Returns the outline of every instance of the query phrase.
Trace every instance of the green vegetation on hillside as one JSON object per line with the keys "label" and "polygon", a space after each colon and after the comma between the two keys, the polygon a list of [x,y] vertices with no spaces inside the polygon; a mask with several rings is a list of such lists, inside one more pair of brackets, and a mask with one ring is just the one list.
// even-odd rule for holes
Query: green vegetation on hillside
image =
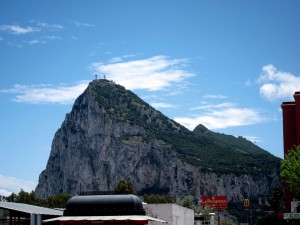
{"label": "green vegetation on hillside", "polygon": [[211,132],[202,125],[197,126],[194,131],[190,131],[176,122],[170,119],[149,105],[132,92],[127,90],[123,87],[107,80],[98,80],[91,83],[93,94],[100,107],[114,120],[118,122],[128,123],[134,126],[139,126],[144,128],[147,133],[146,139],[159,139],[172,146],[185,162],[198,167],[202,171],[210,171],[218,173],[251,174],[261,174],[275,169],[279,172],[280,163],[280,159],[275,157],[266,151],[260,148],[244,138]]}

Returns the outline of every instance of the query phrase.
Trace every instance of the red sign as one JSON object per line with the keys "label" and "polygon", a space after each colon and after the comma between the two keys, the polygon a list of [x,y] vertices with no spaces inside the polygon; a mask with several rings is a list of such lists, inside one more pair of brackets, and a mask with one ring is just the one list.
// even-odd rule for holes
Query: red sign
{"label": "red sign", "polygon": [[203,207],[207,206],[211,209],[216,210],[223,210],[227,209],[227,196],[202,196],[201,199],[201,206]]}

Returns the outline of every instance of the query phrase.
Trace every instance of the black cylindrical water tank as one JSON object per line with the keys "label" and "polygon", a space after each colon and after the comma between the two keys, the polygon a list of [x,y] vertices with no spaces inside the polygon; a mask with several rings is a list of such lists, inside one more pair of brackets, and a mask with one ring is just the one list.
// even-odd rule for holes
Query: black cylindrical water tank
{"label": "black cylindrical water tank", "polygon": [[66,209],[64,212],[64,216],[102,216],[125,215],[145,215],[145,211],[142,204],[141,200],[136,196],[131,194],[129,195],[93,195],[75,196],[70,199],[67,203]]}

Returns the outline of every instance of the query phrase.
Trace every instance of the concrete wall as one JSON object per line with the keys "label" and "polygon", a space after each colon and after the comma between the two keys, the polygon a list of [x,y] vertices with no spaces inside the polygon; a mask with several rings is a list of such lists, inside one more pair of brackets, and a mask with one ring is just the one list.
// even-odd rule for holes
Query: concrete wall
{"label": "concrete wall", "polygon": [[[163,220],[169,222],[166,224],[171,225],[194,225],[194,211],[190,209],[174,204],[146,204],[145,203],[144,208],[146,212],[146,215]],[[157,222],[149,221],[149,225],[164,225],[161,223]]]}

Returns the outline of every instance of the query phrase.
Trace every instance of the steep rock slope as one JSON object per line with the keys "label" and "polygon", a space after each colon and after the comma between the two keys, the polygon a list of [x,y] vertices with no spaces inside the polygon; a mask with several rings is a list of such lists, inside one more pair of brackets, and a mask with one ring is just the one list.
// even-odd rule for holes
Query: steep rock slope
{"label": "steep rock slope", "polygon": [[279,159],[275,157],[244,139],[222,134],[215,133],[200,125],[192,132],[157,111],[125,88],[105,79],[92,81],[82,95],[76,100],[70,113],[66,117],[61,127],[56,133],[53,140],[50,154],[46,168],[40,175],[38,185],[35,190],[38,197],[44,198],[62,192],[73,194],[79,191],[102,190],[111,190],[121,178],[132,181],[140,194],[147,193],[162,193],[174,196],[192,195],[196,197],[203,195],[227,195],[230,201],[240,201],[245,197],[255,197],[269,195],[272,188],[280,183],[279,176]]}

